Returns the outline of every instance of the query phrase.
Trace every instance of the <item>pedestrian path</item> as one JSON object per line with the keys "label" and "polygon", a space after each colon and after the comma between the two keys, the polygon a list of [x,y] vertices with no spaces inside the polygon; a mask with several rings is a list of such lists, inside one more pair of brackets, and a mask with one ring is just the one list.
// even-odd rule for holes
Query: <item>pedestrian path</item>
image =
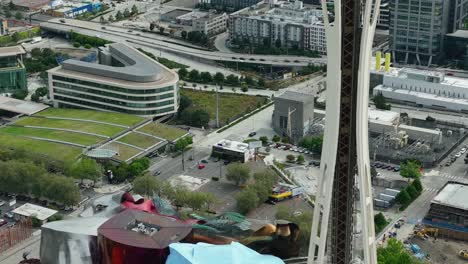
{"label": "pedestrian path", "polygon": [[434,188],[424,188],[424,191],[429,192],[436,192],[434,193],[438,192],[438,189]]}
{"label": "pedestrian path", "polygon": [[446,173],[442,173],[441,175],[440,173],[440,176],[448,179],[453,181],[457,181],[461,182],[468,183],[468,178],[462,176],[458,176],[450,175]]}

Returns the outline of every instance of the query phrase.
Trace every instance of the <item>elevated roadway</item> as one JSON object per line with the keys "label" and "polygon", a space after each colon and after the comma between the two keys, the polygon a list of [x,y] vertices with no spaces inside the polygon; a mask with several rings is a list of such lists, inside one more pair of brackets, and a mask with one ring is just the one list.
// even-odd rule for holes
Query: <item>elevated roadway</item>
{"label": "elevated roadway", "polygon": [[61,34],[66,34],[71,31],[86,35],[99,37],[114,42],[123,42],[135,46],[145,46],[165,51],[206,60],[229,62],[236,62],[262,64],[278,66],[284,66],[295,67],[306,66],[310,64],[326,64],[327,60],[325,57],[319,58],[313,58],[297,56],[277,55],[255,55],[204,50],[200,48],[197,48],[192,45],[176,40],[150,33],[146,33],[130,29],[100,24],[92,22],[69,19],[62,20],[64,23],[57,19],[53,19],[40,24],[41,28],[44,30]]}

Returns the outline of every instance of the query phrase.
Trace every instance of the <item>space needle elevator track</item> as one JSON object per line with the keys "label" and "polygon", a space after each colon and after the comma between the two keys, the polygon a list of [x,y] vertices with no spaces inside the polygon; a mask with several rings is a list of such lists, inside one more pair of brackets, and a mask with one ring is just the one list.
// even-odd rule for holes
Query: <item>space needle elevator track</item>
{"label": "space needle elevator track", "polygon": [[318,185],[313,219],[309,252],[308,264],[323,264],[329,262],[339,264],[349,264],[353,259],[353,241],[355,189],[355,184],[357,179],[360,201],[360,220],[362,232],[363,260],[365,264],[377,264],[376,249],[374,233],[373,210],[368,147],[368,123],[369,73],[371,62],[372,44],[381,0],[333,0],[334,13],[333,22],[327,11],[327,2],[322,0],[322,7],[326,32],[328,61],[327,66],[327,89],[326,122],[319,181]]}

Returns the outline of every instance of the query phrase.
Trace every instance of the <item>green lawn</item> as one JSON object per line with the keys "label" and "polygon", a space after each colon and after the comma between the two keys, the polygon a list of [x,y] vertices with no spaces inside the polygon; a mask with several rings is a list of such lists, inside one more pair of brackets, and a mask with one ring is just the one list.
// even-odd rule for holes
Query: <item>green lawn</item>
{"label": "green lawn", "polygon": [[0,145],[10,147],[8,148],[24,149],[28,151],[46,155],[51,157],[55,159],[66,161],[71,161],[75,159],[82,153],[82,149],[77,147],[73,147],[68,145],[38,140],[21,137],[10,134],[5,133],[0,130]]}
{"label": "green lawn", "polygon": [[93,145],[105,139],[100,137],[95,136],[77,133],[68,132],[64,131],[43,129],[30,128],[9,126],[0,129],[0,132],[6,133],[14,135],[39,137],[42,138],[58,140],[79,144],[87,146]]}
{"label": "green lawn", "polygon": [[144,120],[144,118],[137,116],[119,113],[108,112],[88,110],[72,109],[49,108],[36,114],[36,115],[41,116],[57,117],[70,118],[74,118],[105,122],[117,124],[119,125],[130,126],[134,125]]}
{"label": "green lawn", "polygon": [[115,158],[121,161],[124,161],[132,157],[142,151],[138,150],[140,149],[133,148],[123,144],[120,144],[116,142],[113,142],[109,144],[109,146],[113,146],[118,148],[118,151],[119,155],[114,157]]}
{"label": "green lawn", "polygon": [[[243,114],[248,110],[252,111],[256,108],[258,103],[262,103],[265,101],[265,97],[237,94],[219,93],[219,104],[220,124],[224,125],[229,118],[231,120]],[[197,108],[205,110],[209,113],[211,119],[216,119],[216,94],[213,92],[200,91],[189,89],[181,89],[181,94],[189,97],[192,101],[192,106],[189,108]]]}
{"label": "green lawn", "polygon": [[133,145],[138,147],[145,148],[145,149],[154,145],[161,141],[153,137],[137,133],[132,132],[119,139],[118,138],[118,142],[121,142]]}
{"label": "green lawn", "polygon": [[139,131],[146,133],[163,138],[167,140],[172,141],[186,134],[187,132],[188,131],[166,125],[160,123],[152,122],[139,129]]}
{"label": "green lawn", "polygon": [[93,133],[106,136],[112,136],[126,129],[125,128],[114,126],[88,122],[68,120],[53,119],[41,118],[30,117],[26,117],[21,119],[14,124],[24,126],[38,126],[54,128],[58,128],[69,129],[86,132]]}

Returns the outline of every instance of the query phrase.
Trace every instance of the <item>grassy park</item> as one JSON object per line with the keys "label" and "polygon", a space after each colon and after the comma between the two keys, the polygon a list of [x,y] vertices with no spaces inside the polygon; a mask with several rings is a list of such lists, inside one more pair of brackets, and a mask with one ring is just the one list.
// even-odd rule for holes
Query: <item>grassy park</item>
{"label": "grassy park", "polygon": [[67,129],[85,132],[97,134],[105,136],[112,136],[116,134],[125,130],[125,128],[117,126],[101,124],[83,121],[79,121],[62,119],[52,119],[32,117],[26,117],[16,122],[15,125],[24,126],[37,126],[51,128]]}
{"label": "grassy park", "polygon": [[[265,102],[266,98],[265,97],[240,94],[219,93],[219,107],[220,121],[223,125],[228,119],[231,121],[249,111],[253,110]],[[214,92],[199,91],[190,89],[181,89],[181,94],[187,96],[192,101],[192,105],[188,108],[201,109],[209,113],[210,119],[216,119],[216,93]]]}
{"label": "grassy park", "polygon": [[54,108],[50,108],[35,115],[39,116],[52,117],[84,119],[87,120],[98,121],[120,125],[129,126],[135,125],[144,120],[144,118],[137,116],[119,113],[107,112],[96,111],[90,110],[66,109]]}
{"label": "grassy park", "polygon": [[118,150],[119,155],[114,157],[116,159],[121,161],[125,161],[128,159],[141,152],[140,150],[126,145],[115,142],[113,142],[109,144],[109,146],[114,147],[116,147]]}
{"label": "grassy park", "polygon": [[0,132],[16,136],[26,136],[57,140],[62,141],[78,144],[84,145],[86,146],[95,144],[103,140],[104,138],[91,135],[69,132],[65,131],[45,129],[31,128],[21,127],[9,126],[0,129]]}
{"label": "grassy park", "polygon": [[58,160],[69,161],[76,159],[82,152],[82,149],[80,148],[58,143],[51,142],[32,139],[21,137],[11,134],[5,133],[0,130],[0,146],[7,146],[11,148],[20,149],[26,149],[30,152],[33,152],[49,156]]}
{"label": "grassy park", "polygon": [[132,132],[117,140],[117,142],[121,142],[129,144],[146,149],[147,148],[152,146],[160,142],[158,139],[153,137],[138,133]]}
{"label": "grassy park", "polygon": [[172,141],[188,133],[187,132],[187,131],[177,128],[169,126],[159,123],[152,122],[139,129],[139,131],[159,137],[163,138],[169,141]]}

